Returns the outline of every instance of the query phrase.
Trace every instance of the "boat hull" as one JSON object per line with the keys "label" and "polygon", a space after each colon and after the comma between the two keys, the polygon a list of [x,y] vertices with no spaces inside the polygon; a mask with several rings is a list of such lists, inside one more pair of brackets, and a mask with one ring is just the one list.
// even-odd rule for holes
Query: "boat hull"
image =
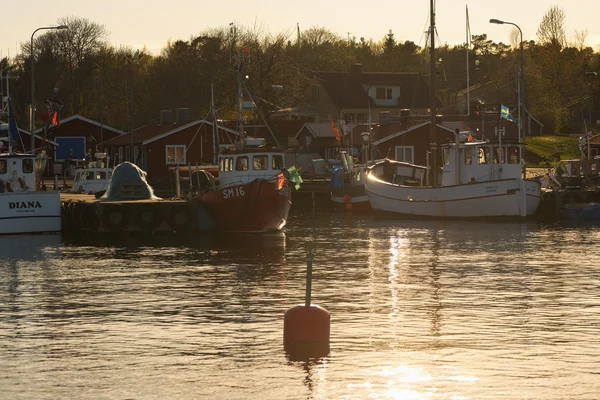
{"label": "boat hull", "polygon": [[204,193],[199,196],[198,200],[207,206],[215,223],[215,228],[221,231],[232,232],[264,232],[281,230],[286,224],[291,204],[291,190],[286,184],[279,188],[277,182],[262,180],[256,180],[249,183],[228,186]]}
{"label": "boat hull", "polygon": [[363,213],[367,214],[372,212],[371,206],[365,188],[365,184],[356,184],[358,185],[346,186],[342,188],[332,188],[331,195],[331,202],[332,200],[334,210],[343,212],[350,211],[354,213]]}
{"label": "boat hull", "polygon": [[42,233],[51,232],[61,232],[61,208],[60,193],[56,192],[14,192],[0,194],[0,234]]}
{"label": "boat hull", "polygon": [[520,179],[507,179],[460,185],[440,187],[404,186],[389,183],[370,176],[366,185],[367,192],[371,205],[375,211],[402,215],[444,218],[524,217],[533,215],[539,206],[541,185],[538,181]]}

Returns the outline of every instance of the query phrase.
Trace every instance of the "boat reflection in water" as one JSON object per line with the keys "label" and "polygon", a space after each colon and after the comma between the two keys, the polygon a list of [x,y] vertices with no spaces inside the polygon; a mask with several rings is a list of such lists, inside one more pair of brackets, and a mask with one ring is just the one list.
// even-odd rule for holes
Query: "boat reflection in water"
{"label": "boat reflection in water", "polygon": [[10,235],[0,236],[0,263],[8,262],[13,263],[35,261],[54,258],[60,256],[61,234],[36,234],[34,235]]}

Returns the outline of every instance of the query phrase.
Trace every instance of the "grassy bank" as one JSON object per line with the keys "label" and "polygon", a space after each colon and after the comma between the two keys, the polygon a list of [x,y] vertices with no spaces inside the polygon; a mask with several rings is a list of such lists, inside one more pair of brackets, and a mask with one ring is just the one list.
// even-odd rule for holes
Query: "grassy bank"
{"label": "grassy bank", "polygon": [[578,137],[562,136],[552,135],[550,136],[535,136],[526,138],[526,153],[525,158],[528,166],[537,167],[548,167],[558,160],[580,158],[579,144]]}

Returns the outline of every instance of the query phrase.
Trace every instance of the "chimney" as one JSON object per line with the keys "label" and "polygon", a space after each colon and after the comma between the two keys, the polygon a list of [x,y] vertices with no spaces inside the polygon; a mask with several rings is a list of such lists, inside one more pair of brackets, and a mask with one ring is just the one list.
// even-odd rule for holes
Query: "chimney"
{"label": "chimney", "polygon": [[161,110],[160,113],[160,124],[172,123],[173,118],[172,111],[173,110]]}
{"label": "chimney", "polygon": [[360,79],[362,72],[362,64],[360,63],[354,63],[356,64],[352,64],[351,67],[350,74],[351,72],[351,77],[353,80],[358,82]]}
{"label": "chimney", "polygon": [[178,108],[176,111],[176,123],[178,124],[182,124],[188,122],[190,119],[190,112],[189,108]]}

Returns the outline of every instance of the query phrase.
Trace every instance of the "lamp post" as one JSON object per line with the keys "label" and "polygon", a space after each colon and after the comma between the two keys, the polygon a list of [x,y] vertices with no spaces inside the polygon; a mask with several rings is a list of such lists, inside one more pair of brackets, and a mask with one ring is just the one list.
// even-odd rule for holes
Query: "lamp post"
{"label": "lamp post", "polygon": [[68,25],[61,25],[55,26],[41,27],[34,30],[31,36],[30,47],[30,53],[31,85],[31,112],[30,116],[31,118],[30,123],[31,145],[31,150],[33,154],[35,151],[35,139],[34,135],[35,125],[35,101],[34,78],[34,62],[33,41],[35,33],[41,30],[49,30],[53,29],[58,30],[64,30],[68,29]]}
{"label": "lamp post", "polygon": [[[500,20],[496,19],[490,19],[489,22],[493,24],[507,24],[515,26],[518,30],[520,34],[520,65],[518,85],[518,132],[519,142],[521,142],[522,127],[521,108],[524,108],[524,64],[523,41],[523,36],[521,28],[517,24],[510,22]],[[524,140],[524,132],[523,134],[523,142]]]}

